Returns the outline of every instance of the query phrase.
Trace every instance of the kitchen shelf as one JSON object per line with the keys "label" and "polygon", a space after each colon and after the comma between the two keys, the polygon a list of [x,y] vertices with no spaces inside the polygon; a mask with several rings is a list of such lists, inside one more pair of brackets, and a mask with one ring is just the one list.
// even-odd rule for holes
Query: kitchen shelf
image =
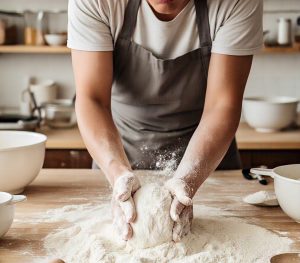
{"label": "kitchen shelf", "polygon": [[[15,45],[2,45],[4,46],[0,46],[0,53],[11,54],[17,53],[21,54],[21,53],[25,54],[29,53],[30,54],[68,54],[70,53],[70,49],[65,46],[59,46],[55,47],[51,46],[37,46]],[[294,46],[296,47],[265,47],[262,52],[263,53],[268,54],[272,54],[293,53],[300,53],[300,46],[298,47]]]}
{"label": "kitchen shelf", "polygon": [[65,46],[59,46],[55,47],[51,46],[36,46],[16,45],[2,45],[4,46],[0,46],[0,53],[8,53],[6,54],[12,53],[10,54],[17,53],[22,53],[27,54],[25,53],[34,54],[66,54],[70,53],[70,49]]}
{"label": "kitchen shelf", "polygon": [[262,53],[270,54],[274,54],[291,53],[300,53],[300,47],[294,46],[296,47],[266,47],[264,48]]}

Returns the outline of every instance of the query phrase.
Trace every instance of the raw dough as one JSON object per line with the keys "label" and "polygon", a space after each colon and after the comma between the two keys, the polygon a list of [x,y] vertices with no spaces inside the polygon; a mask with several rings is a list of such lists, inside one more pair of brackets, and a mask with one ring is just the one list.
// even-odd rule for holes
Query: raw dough
{"label": "raw dough", "polygon": [[153,183],[142,186],[135,194],[133,198],[135,202],[138,216],[136,220],[132,225],[133,231],[133,238],[128,242],[128,246],[135,248],[147,248],[157,246],[162,244],[168,242],[172,241],[172,231],[174,222],[172,220],[170,216],[170,208],[172,200],[171,196],[168,190],[161,185]]}

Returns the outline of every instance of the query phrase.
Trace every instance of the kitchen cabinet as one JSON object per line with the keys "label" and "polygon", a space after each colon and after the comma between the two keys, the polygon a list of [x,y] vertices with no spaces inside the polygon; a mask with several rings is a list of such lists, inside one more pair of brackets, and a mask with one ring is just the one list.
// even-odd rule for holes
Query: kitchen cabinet
{"label": "kitchen cabinet", "polygon": [[[300,150],[239,150],[241,157],[242,163],[244,168],[258,167],[263,165],[272,168],[283,165],[291,164],[295,164],[300,162]],[[92,159],[87,150],[68,150],[60,149],[54,150],[49,148],[46,152],[46,156],[44,166],[44,168],[61,168],[65,169],[70,168],[84,169],[88,169],[92,167]]]}
{"label": "kitchen cabinet", "polygon": [[253,150],[239,150],[241,156],[243,167],[244,168],[258,167],[263,165],[268,167],[269,168],[274,168],[278,166],[290,164],[295,164],[300,163],[300,150],[279,150],[281,149],[274,150],[276,149],[270,150],[255,150],[251,149]]}
{"label": "kitchen cabinet", "polygon": [[47,149],[46,154],[44,165],[43,167],[46,168],[64,168],[62,169],[73,168],[88,169],[92,167],[92,159],[87,150],[80,150],[76,149],[72,150],[58,149]]}
{"label": "kitchen cabinet", "polygon": [[[243,165],[244,168],[256,167],[258,166],[265,165],[271,168],[282,165],[291,164],[300,162],[300,130],[298,129],[274,133],[270,134],[258,133],[253,130],[246,123],[241,123],[236,135],[238,147],[240,152]],[[90,168],[92,164],[92,159],[87,151],[79,132],[78,127],[71,129],[53,130],[46,127],[39,131],[43,133],[48,137],[46,148],[47,148],[44,168]]]}

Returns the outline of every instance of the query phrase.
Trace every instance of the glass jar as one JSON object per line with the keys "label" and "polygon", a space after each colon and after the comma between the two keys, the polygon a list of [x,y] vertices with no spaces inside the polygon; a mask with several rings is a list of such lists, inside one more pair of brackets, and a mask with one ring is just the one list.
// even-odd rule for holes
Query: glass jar
{"label": "glass jar", "polygon": [[25,24],[24,39],[25,45],[43,45],[45,44],[44,37],[44,11],[33,12],[31,11],[25,11],[24,14]]}

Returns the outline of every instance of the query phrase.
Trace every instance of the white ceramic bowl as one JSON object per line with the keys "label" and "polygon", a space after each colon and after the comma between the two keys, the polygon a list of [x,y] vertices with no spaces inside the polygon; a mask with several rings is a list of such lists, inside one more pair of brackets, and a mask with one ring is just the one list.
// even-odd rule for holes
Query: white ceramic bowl
{"label": "white ceramic bowl", "polygon": [[264,169],[251,169],[252,173],[270,176],[274,178],[274,185],[276,196],[281,207],[284,212],[290,217],[297,222],[300,223],[300,164],[296,164],[292,165],[281,166],[276,168],[272,170]]}
{"label": "white ceramic bowl", "polygon": [[275,97],[271,98],[255,97],[250,98],[245,98],[243,102],[243,112],[245,119],[249,125],[255,129],[259,132],[272,132],[280,130],[289,127],[292,123],[296,121],[297,113],[297,107],[299,100],[294,98],[286,97]]}
{"label": "white ceramic bowl", "polygon": [[63,34],[47,34],[45,35],[44,35],[46,43],[51,46],[61,46],[66,45],[67,41],[67,35]]}
{"label": "white ceramic bowl", "polygon": [[14,206],[10,204],[12,197],[10,194],[1,192],[0,193],[0,237],[1,237],[5,235],[9,229],[13,221],[14,217]]}
{"label": "white ceramic bowl", "polygon": [[2,192],[0,192],[0,238],[6,234],[13,222],[14,216],[14,203],[21,202],[27,199],[26,198],[26,197],[22,195],[18,196],[14,196],[8,193]]}
{"label": "white ceramic bowl", "polygon": [[0,131],[0,191],[7,192],[14,194],[21,193],[27,185],[29,185],[38,175],[43,165],[45,154],[45,143],[48,138],[44,135],[32,132],[14,131]]}

